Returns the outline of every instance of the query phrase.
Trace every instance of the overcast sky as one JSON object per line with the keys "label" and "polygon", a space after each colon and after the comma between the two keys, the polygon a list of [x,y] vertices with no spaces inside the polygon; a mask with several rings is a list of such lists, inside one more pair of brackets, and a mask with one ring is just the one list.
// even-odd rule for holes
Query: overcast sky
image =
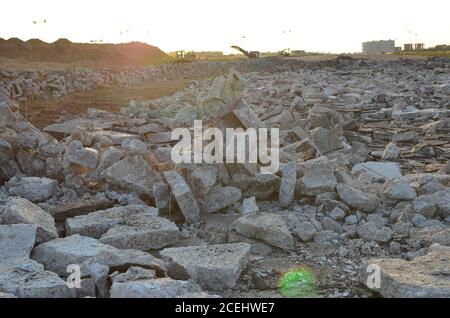
{"label": "overcast sky", "polygon": [[39,38],[50,43],[61,37],[76,42],[87,42],[94,40],[117,43],[136,40],[149,43],[167,51],[180,50],[219,50],[229,52],[229,46],[235,44],[245,46],[247,50],[277,51],[287,48],[321,52],[360,52],[363,40],[394,39],[397,45],[410,42],[424,42],[427,47],[445,43],[450,44],[450,0],[444,0],[280,0],[84,0],[16,0],[3,2],[0,6],[2,13],[0,21],[0,38],[18,37],[24,40]]}

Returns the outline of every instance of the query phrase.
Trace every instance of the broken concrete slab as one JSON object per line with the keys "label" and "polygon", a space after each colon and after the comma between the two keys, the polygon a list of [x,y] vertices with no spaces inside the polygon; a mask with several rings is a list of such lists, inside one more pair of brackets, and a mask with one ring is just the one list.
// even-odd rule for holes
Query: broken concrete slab
{"label": "broken concrete slab", "polygon": [[58,236],[54,218],[48,213],[38,206],[23,198],[15,198],[8,201],[2,216],[2,224],[34,224],[37,226],[36,241],[38,244],[57,238]]}
{"label": "broken concrete slab", "polygon": [[256,114],[245,101],[246,100],[241,99],[240,100],[235,109],[233,109],[233,114],[235,115],[245,128],[255,128],[253,129],[265,128],[266,126],[259,118]]}
{"label": "broken concrete slab", "polygon": [[398,179],[402,178],[402,175],[400,167],[398,163],[390,162],[366,162],[355,165],[352,169],[352,173],[355,174],[360,171],[364,171],[376,179],[382,179],[386,180],[394,178]]}
{"label": "broken concrete slab", "polygon": [[251,198],[244,199],[241,208],[241,213],[244,215],[255,213],[259,212],[259,208],[256,202],[256,198],[255,197],[251,197]]}
{"label": "broken concrete slab", "polygon": [[384,194],[389,198],[395,200],[414,200],[417,196],[416,192],[405,179],[392,179],[385,182],[384,189]]}
{"label": "broken concrete slab", "polygon": [[297,235],[303,242],[308,242],[313,240],[314,236],[317,232],[317,228],[310,222],[299,222],[293,231],[293,233]]}
{"label": "broken concrete slab", "polygon": [[343,146],[340,140],[342,133],[342,128],[335,126],[330,129],[322,128],[323,127],[318,127],[310,131],[311,136],[312,140],[316,146],[322,154],[326,154],[332,151],[343,148]]}
{"label": "broken concrete slab", "polygon": [[279,190],[281,182],[281,178],[274,174],[265,174],[259,173],[253,176],[249,176],[248,174],[240,173],[234,173],[231,180],[229,185],[236,187],[240,189],[243,197],[250,197],[254,196],[258,200],[264,200],[270,197],[271,195]]}
{"label": "broken concrete slab", "polygon": [[186,297],[193,293],[201,293],[202,289],[196,284],[191,282],[179,280],[175,280],[168,278],[163,278],[159,279],[155,279],[141,280],[121,282],[115,281],[111,287],[110,296],[112,298],[169,298]]}
{"label": "broken concrete slab", "polygon": [[91,148],[86,148],[82,147],[81,149],[77,149],[67,152],[64,157],[64,162],[66,165],[69,163],[77,165],[86,168],[91,169],[95,169],[97,165],[98,161],[99,154],[98,150]]}
{"label": "broken concrete slab", "polygon": [[241,190],[235,187],[221,187],[217,186],[210,190],[208,194],[198,200],[199,204],[202,210],[208,213],[213,213],[221,210],[227,207],[240,200],[241,196]]}
{"label": "broken concrete slab", "polygon": [[233,222],[231,229],[237,232],[237,233],[256,240],[261,240],[269,244],[282,249],[289,250],[293,248],[293,238],[288,228],[284,219],[280,216],[276,214],[268,213],[263,213],[246,215]]}
{"label": "broken concrete slab", "polygon": [[286,208],[290,206],[294,198],[295,191],[297,179],[297,167],[295,162],[290,162],[282,169],[282,178],[279,193],[279,198],[281,207]]}
{"label": "broken concrete slab", "polygon": [[19,196],[27,199],[32,202],[40,202],[44,201],[48,199],[55,194],[58,189],[58,181],[46,178],[32,177],[24,177],[22,178],[15,178],[11,179],[8,183],[8,191],[13,195]]}
{"label": "broken concrete slab", "polygon": [[154,217],[159,215],[158,209],[142,205],[130,205],[126,206],[120,206],[105,210],[93,212],[86,215],[79,216],[72,218],[66,219],[66,231],[68,235],[78,234],[95,238],[99,238],[112,228],[120,224],[129,218],[140,216],[147,218]]}
{"label": "broken concrete slab", "polygon": [[88,237],[76,235],[66,237],[53,240],[42,244],[33,249],[31,256],[32,259],[44,265],[46,269],[54,272],[62,276],[68,276],[67,270],[67,266],[71,264],[80,264],[87,259],[98,255],[103,252],[113,252],[118,250],[111,246],[102,243],[95,239]]}
{"label": "broken concrete slab", "polygon": [[29,259],[25,258],[23,259],[15,259],[4,262],[0,262],[0,292],[4,292],[13,294],[20,298],[74,298],[76,295],[75,289],[68,288],[66,281],[62,280],[57,274],[50,271],[45,270],[43,265]]}
{"label": "broken concrete slab", "polygon": [[360,237],[368,241],[374,241],[378,242],[383,243],[389,242],[391,239],[393,234],[392,230],[388,227],[380,226],[372,221],[367,222],[361,222],[357,228],[357,232]]}
{"label": "broken concrete slab", "polygon": [[346,204],[356,209],[369,213],[374,211],[380,206],[381,200],[377,197],[371,194],[368,194],[345,184],[338,184],[336,189],[341,200]]}
{"label": "broken concrete slab", "polygon": [[[444,247],[436,244],[432,246],[427,254],[416,258],[410,261],[398,259],[377,259],[368,261],[363,265],[362,281],[366,286],[380,293],[383,297],[390,298],[446,298],[450,297],[450,284],[449,271],[450,247]],[[379,271],[379,286],[373,283],[373,278],[374,271]]]}
{"label": "broken concrete slab", "polygon": [[250,250],[250,244],[244,243],[236,243],[232,244],[225,244],[176,248],[168,248],[160,252],[160,255],[169,262],[169,276],[181,279],[191,279],[204,288],[210,290],[221,290],[234,287],[238,278],[246,265]]}
{"label": "broken concrete slab", "polygon": [[115,163],[106,169],[102,174],[105,178],[107,182],[114,186],[125,189],[136,191],[141,194],[146,194],[152,197],[153,193],[152,188],[153,184],[161,181],[160,175],[152,169],[147,161],[141,156],[131,156]]}
{"label": "broken concrete slab", "polygon": [[304,173],[302,177],[297,181],[299,181],[298,185],[302,194],[309,195],[317,195],[326,192],[334,192],[337,184],[337,180],[335,176],[334,171],[335,164],[333,161],[329,161],[324,157],[313,160],[309,160],[305,165]]}
{"label": "broken concrete slab", "polygon": [[163,174],[175,198],[182,213],[185,218],[187,223],[195,223],[199,221],[200,210],[190,188],[182,176],[178,173],[174,171],[167,171],[163,173]]}
{"label": "broken concrete slab", "polygon": [[399,157],[400,153],[400,151],[398,147],[395,142],[391,142],[386,146],[381,158],[384,160],[395,160]]}
{"label": "broken concrete slab", "polygon": [[149,250],[160,249],[175,244],[179,238],[179,231],[177,226],[172,222],[164,218],[158,217],[133,216],[122,221],[117,225],[108,230],[105,234],[100,237],[100,242],[113,246],[120,249],[126,249]]}
{"label": "broken concrete slab", "polygon": [[153,184],[153,196],[155,200],[155,204],[161,214],[165,214],[165,215],[169,214],[170,206],[170,192],[169,187],[166,183],[162,182],[158,182],[158,183]]}
{"label": "broken concrete slab", "polygon": [[192,172],[191,177],[192,181],[193,191],[196,196],[202,196],[206,195],[211,188],[216,184],[218,172],[218,168],[213,166],[208,166],[206,167],[201,167],[197,168]]}
{"label": "broken concrete slab", "polygon": [[29,258],[31,251],[35,245],[36,239],[37,226],[32,224],[13,224],[11,225],[0,225],[0,263],[5,261],[9,259]]}
{"label": "broken concrete slab", "polygon": [[93,277],[91,272],[99,265],[108,267],[108,273],[112,273],[116,271],[124,272],[129,268],[135,266],[145,269],[154,271],[157,277],[165,277],[167,273],[167,264],[162,260],[155,257],[148,253],[137,250],[121,250],[112,248],[112,250],[101,251],[94,256],[88,258],[80,264],[81,271],[84,275]]}
{"label": "broken concrete slab", "polygon": [[100,130],[102,131],[96,131],[93,133],[97,136],[105,137],[109,139],[113,144],[114,146],[118,146],[122,144],[124,140],[129,139],[139,139],[138,135],[120,132],[114,131],[104,130]]}
{"label": "broken concrete slab", "polygon": [[88,214],[92,212],[103,210],[111,208],[115,205],[115,202],[105,198],[92,198],[86,200],[68,203],[59,205],[49,211],[49,212],[54,218],[56,222],[64,222],[66,219]]}

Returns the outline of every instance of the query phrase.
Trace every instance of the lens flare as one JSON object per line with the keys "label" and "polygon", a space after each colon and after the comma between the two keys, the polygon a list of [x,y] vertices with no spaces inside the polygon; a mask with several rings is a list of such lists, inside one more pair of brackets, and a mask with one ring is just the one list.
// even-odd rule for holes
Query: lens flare
{"label": "lens flare", "polygon": [[288,298],[307,298],[316,296],[316,279],[314,274],[311,270],[304,268],[295,268],[297,269],[292,269],[287,272],[283,274],[279,282],[279,289],[282,296]]}

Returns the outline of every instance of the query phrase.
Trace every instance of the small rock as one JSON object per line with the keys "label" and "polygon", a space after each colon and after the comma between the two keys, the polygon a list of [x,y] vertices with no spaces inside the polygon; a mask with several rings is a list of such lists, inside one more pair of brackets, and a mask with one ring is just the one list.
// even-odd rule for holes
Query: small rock
{"label": "small rock", "polygon": [[379,198],[371,194],[367,194],[348,185],[344,184],[339,184],[336,188],[340,198],[344,203],[354,208],[368,213],[374,211],[380,206],[381,202]]}
{"label": "small rock", "polygon": [[281,207],[286,208],[290,206],[294,198],[295,189],[296,185],[297,177],[297,168],[295,162],[291,161],[284,168],[282,172],[282,177],[281,184],[279,192],[279,198]]}
{"label": "small rock", "polygon": [[392,179],[387,181],[386,182],[384,188],[384,194],[389,198],[395,200],[414,200],[417,195],[415,191],[409,184],[405,179]]}
{"label": "small rock", "polygon": [[283,218],[278,215],[270,213],[261,213],[259,214],[252,214],[244,216],[238,219],[232,224],[231,228],[238,233],[252,239],[261,240],[271,245],[284,249],[289,250],[293,248],[293,238]]}
{"label": "small rock", "polygon": [[0,225],[0,263],[1,263],[10,259],[14,259],[29,258],[30,253],[34,246],[36,241],[36,236],[37,226],[29,224],[14,224],[12,225]]}
{"label": "small rock", "polygon": [[256,202],[256,198],[255,197],[251,197],[251,198],[244,199],[241,208],[241,213],[244,215],[255,213],[259,212],[259,208]]}
{"label": "small rock", "polygon": [[174,171],[167,171],[163,173],[166,180],[169,185],[172,192],[184,217],[185,217],[187,223],[195,223],[199,221],[200,210],[196,201],[188,185],[185,181],[181,175]]}
{"label": "small rock", "polygon": [[18,179],[14,178],[9,181],[8,185],[8,189],[11,194],[25,198],[32,202],[40,202],[45,201],[54,195],[58,189],[58,181],[46,178],[30,177],[23,177],[25,178]]}
{"label": "small rock", "polygon": [[302,222],[298,224],[297,225],[292,233],[296,234],[302,241],[307,242],[312,241],[312,240],[314,236],[317,231],[316,227],[310,222]]}

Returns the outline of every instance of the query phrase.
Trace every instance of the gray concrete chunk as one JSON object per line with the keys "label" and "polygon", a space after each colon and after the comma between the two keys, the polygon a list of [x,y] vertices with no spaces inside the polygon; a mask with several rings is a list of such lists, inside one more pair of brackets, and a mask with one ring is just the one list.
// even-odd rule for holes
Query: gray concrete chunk
{"label": "gray concrete chunk", "polygon": [[210,290],[221,290],[234,287],[234,286],[242,271],[245,268],[250,251],[251,246],[247,243],[236,243],[234,244],[226,244],[172,248],[165,249],[159,253],[163,258],[169,261],[169,274],[173,277],[182,279],[190,278],[204,288]]}

